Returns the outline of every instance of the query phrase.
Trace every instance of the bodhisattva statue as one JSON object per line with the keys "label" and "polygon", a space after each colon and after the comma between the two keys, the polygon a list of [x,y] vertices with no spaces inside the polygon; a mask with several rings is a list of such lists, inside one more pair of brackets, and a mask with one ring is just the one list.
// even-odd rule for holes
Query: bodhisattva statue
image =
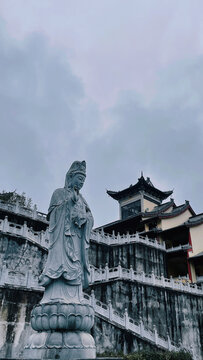
{"label": "bodhisattva statue", "polygon": [[65,184],[64,188],[60,188],[55,190],[52,196],[48,212],[50,243],[46,265],[42,274],[39,279],[39,284],[45,287],[44,295],[39,305],[35,306],[31,315],[31,324],[34,330],[41,332],[33,334],[30,338],[29,344],[26,348],[26,354],[27,358],[38,358],[51,359],[59,355],[61,360],[66,359],[94,359],[96,355],[94,340],[89,332],[94,322],[94,309],[83,301],[82,289],[88,288],[89,267],[88,260],[88,252],[90,235],[93,225],[93,218],[88,205],[85,200],[79,192],[84,183],[86,175],[86,165],[85,161],[74,161],[66,175]]}
{"label": "bodhisattva statue", "polygon": [[82,196],[79,192],[84,183],[86,175],[86,166],[85,161],[81,162],[75,161],[71,166],[66,175],[65,186],[55,190],[52,196],[48,212],[50,243],[47,262],[44,270],[39,280],[41,284],[47,288],[41,303],[54,300],[69,302],[74,301],[80,303],[82,300],[82,284],[84,289],[89,286],[88,278],[89,274],[88,253],[90,233],[93,226],[93,218],[88,205]]}

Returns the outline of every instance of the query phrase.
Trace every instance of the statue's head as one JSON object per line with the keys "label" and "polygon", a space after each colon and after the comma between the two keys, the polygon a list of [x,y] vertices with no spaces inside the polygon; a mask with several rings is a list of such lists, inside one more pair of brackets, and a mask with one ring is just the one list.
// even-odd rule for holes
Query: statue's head
{"label": "statue's head", "polygon": [[68,171],[66,175],[65,187],[72,187],[79,191],[82,187],[84,183],[86,176],[86,163],[85,161],[79,162],[81,161],[74,161]]}

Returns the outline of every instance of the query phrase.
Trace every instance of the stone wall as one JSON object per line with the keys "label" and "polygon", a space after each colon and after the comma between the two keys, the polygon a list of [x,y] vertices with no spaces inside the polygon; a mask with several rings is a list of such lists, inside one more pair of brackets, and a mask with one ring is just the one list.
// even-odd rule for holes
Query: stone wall
{"label": "stone wall", "polygon": [[152,331],[155,325],[158,333],[166,338],[168,333],[171,340],[177,345],[180,341],[183,346],[188,347],[188,341],[190,346],[192,346],[196,354],[203,356],[203,296],[198,296],[181,292],[143,284],[136,282],[118,280],[116,281],[111,281],[101,284],[96,284],[92,286],[95,292],[95,297],[104,303],[108,304],[109,299],[111,299],[112,305],[120,314],[123,314],[126,308],[130,317],[137,321],[141,318],[145,327]]}
{"label": "stone wall", "polygon": [[[129,316],[138,321],[141,317],[145,327],[153,330],[154,324],[159,334],[166,335],[169,331],[170,338],[177,344],[179,340],[188,347],[188,339],[198,354],[202,346],[203,332],[202,314],[203,306],[203,297],[190,294],[162,288],[157,286],[147,285],[136,281],[118,280],[101,282],[92,286],[95,290],[96,298],[107,304],[111,299],[113,307],[123,314],[125,309],[128,309]],[[34,305],[39,302],[42,295],[39,291],[30,290],[22,288],[20,278],[23,284],[28,271],[32,272],[33,277],[37,280],[44,267],[47,255],[46,249],[19,236],[0,233],[0,268],[7,267],[9,278],[13,278],[13,287],[6,285],[0,287],[1,306],[0,313],[0,358],[10,358],[20,357],[28,338],[32,331],[30,324],[30,312]],[[153,271],[155,275],[166,275],[165,252],[156,248],[137,243],[110,246],[91,241],[90,254],[90,263],[98,268],[107,264],[110,268],[116,266],[120,263],[122,267],[127,268],[131,266],[137,271],[143,271],[148,274]],[[127,352],[141,349],[151,345],[138,337],[107,322],[103,319],[96,317],[93,332],[95,336],[98,354],[106,350]]]}
{"label": "stone wall", "polygon": [[139,272],[143,271],[148,274],[153,271],[155,275],[161,276],[161,274],[167,277],[166,270],[166,264],[165,251],[160,250],[153,247],[147,246],[143,244],[135,243],[120,245],[108,246],[103,244],[99,244],[95,242],[91,242],[90,253],[90,264],[91,264],[98,268],[101,266],[104,267],[107,262],[109,267],[113,267],[118,266],[119,262],[122,267],[129,269],[132,264],[133,269]]}
{"label": "stone wall", "polygon": [[92,334],[95,340],[97,350],[97,354],[101,354],[105,352],[120,353],[128,354],[135,351],[145,349],[154,349],[153,345],[135,336],[128,331],[118,328],[107,322],[103,319],[95,316],[95,324],[93,328]]}
{"label": "stone wall", "polygon": [[24,347],[26,344],[29,337],[33,331],[30,326],[30,314],[32,309],[34,305],[40,301],[42,294],[38,292],[31,291],[27,291],[24,289],[20,290],[12,288],[0,288],[0,299],[1,303],[0,312],[0,358],[18,358],[22,356]]}
{"label": "stone wall", "polygon": [[31,268],[33,278],[37,280],[42,271],[45,264],[46,259],[47,255],[47,251],[24,239],[20,237],[15,237],[1,233],[0,234],[0,268],[2,271],[3,265],[8,269],[9,277],[13,277],[14,283],[16,278],[23,281],[27,274]]}
{"label": "stone wall", "polygon": [[[1,301],[0,314],[0,359],[13,358],[22,358],[24,346],[27,344],[29,336],[34,332],[30,325],[30,316],[32,308],[39,302],[42,296],[42,293],[34,291],[27,291],[24,289],[15,289],[11,287],[9,288],[0,288],[0,297]],[[119,352],[120,351],[127,353],[145,348],[152,348],[153,346],[123,329],[119,329],[106,321],[98,317],[95,317],[95,324],[92,333],[95,339],[98,354],[101,354],[105,351]]]}

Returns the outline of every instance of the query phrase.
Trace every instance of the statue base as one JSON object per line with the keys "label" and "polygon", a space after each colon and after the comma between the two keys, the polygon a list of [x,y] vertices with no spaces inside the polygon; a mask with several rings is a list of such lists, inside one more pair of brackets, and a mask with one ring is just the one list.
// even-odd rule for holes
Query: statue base
{"label": "statue base", "polygon": [[88,333],[80,331],[76,331],[60,332],[55,331],[53,332],[42,332],[31,335],[29,342],[24,351],[24,358],[29,359],[57,359],[61,360],[92,359],[96,359],[96,349],[94,340],[92,336]]}
{"label": "statue base", "polygon": [[50,302],[36,305],[33,309],[31,315],[31,326],[37,332],[31,335],[27,346],[25,347],[23,357],[26,359],[58,359],[63,360],[86,359],[96,359],[96,349],[94,340],[89,332],[93,325],[94,321],[94,309],[88,304],[69,303],[59,302]]}

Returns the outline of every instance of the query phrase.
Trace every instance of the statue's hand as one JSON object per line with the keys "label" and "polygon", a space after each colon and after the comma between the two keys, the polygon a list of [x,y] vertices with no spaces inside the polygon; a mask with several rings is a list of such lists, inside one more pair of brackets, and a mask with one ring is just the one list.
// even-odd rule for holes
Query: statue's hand
{"label": "statue's hand", "polygon": [[81,228],[81,226],[88,220],[85,218],[81,218],[77,217],[73,219],[73,221],[75,224],[76,225],[80,228]]}

